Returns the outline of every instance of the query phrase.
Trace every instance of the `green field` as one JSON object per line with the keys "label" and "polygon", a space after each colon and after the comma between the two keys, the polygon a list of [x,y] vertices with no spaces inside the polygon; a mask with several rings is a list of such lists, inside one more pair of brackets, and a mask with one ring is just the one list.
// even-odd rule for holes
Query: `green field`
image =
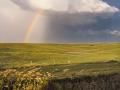
{"label": "green field", "polygon": [[120,43],[103,43],[99,44],[0,44],[0,68],[2,69],[9,68],[13,68],[30,69],[37,68],[47,72],[48,71],[55,74],[57,76],[65,75],[70,73],[78,75],[79,74],[93,74],[100,73],[119,72],[120,70],[120,62],[119,64],[120,58]]}

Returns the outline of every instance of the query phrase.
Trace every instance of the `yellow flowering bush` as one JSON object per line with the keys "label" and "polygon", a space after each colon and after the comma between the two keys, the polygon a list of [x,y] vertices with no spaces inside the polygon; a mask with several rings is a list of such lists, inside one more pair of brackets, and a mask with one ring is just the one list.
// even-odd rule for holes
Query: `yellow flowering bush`
{"label": "yellow flowering bush", "polygon": [[27,71],[18,71],[15,69],[9,69],[1,71],[0,72],[0,90],[40,90],[42,86],[46,85],[48,81],[49,80],[53,77],[51,73],[48,72],[44,73],[33,70]]}

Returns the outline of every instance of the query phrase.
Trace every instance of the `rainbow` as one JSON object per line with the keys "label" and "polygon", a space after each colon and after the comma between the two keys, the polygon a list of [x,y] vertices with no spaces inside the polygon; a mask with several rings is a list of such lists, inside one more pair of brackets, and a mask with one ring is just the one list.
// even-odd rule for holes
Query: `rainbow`
{"label": "rainbow", "polygon": [[34,28],[39,19],[41,12],[42,11],[38,11],[33,18],[29,26],[28,27],[28,28],[25,34],[24,43],[28,43],[29,41],[29,39]]}

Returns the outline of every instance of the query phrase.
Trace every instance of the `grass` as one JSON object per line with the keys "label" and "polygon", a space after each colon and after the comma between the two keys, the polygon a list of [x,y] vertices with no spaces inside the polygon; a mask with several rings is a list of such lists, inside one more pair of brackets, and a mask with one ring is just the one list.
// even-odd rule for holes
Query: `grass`
{"label": "grass", "polygon": [[41,65],[46,65],[61,64],[65,64],[80,63],[103,62],[111,60],[120,60],[120,43],[114,43],[110,44],[0,44],[0,67],[3,68],[7,68],[22,67],[26,66]]}
{"label": "grass", "polygon": [[[107,44],[102,43],[100,44],[0,44],[0,67],[1,69],[12,68],[17,68],[22,70],[24,69],[29,70],[34,68],[38,68],[38,70],[42,70],[46,72],[48,72],[47,71],[52,73],[56,76],[70,76],[73,74],[79,75],[80,74],[92,74],[90,75],[94,74],[107,73],[118,72],[120,71],[119,67],[120,69],[120,43],[105,43]],[[118,62],[114,62],[115,59]],[[111,61],[113,61],[113,62],[109,63]]]}
{"label": "grass", "polygon": [[[2,73],[10,70],[12,69],[17,71],[15,72],[27,72],[32,71],[41,72],[45,73],[48,72],[52,74],[56,80],[59,79],[63,78],[67,78],[83,76],[90,76],[107,75],[111,74],[118,73],[120,72],[120,43],[102,43],[100,44],[0,44],[0,72]],[[3,78],[0,79],[1,80],[3,80]],[[5,77],[8,78],[10,77]]]}
{"label": "grass", "polygon": [[51,74],[55,77],[53,78],[64,78],[68,77],[70,78],[75,76],[75,77],[79,76],[77,77],[82,76],[94,76],[103,75],[107,75],[111,74],[118,73],[120,72],[120,62],[118,61],[110,61],[108,62],[89,63],[84,63],[68,64],[58,64],[54,65],[38,66],[33,66],[25,67],[17,68],[18,71],[28,71],[35,70],[39,72],[44,72],[44,73],[48,72],[53,73]]}

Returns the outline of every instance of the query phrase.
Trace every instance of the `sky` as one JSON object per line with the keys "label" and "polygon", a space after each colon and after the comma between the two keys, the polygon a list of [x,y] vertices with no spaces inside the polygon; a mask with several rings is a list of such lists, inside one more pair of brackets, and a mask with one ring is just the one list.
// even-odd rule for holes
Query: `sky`
{"label": "sky", "polygon": [[[119,42],[120,40],[120,1],[116,0],[1,0],[0,3],[0,43],[72,43],[91,42]],[[33,20],[36,16],[37,14],[37,20]],[[28,36],[27,40],[24,39]],[[32,23],[33,25],[30,24]]]}

